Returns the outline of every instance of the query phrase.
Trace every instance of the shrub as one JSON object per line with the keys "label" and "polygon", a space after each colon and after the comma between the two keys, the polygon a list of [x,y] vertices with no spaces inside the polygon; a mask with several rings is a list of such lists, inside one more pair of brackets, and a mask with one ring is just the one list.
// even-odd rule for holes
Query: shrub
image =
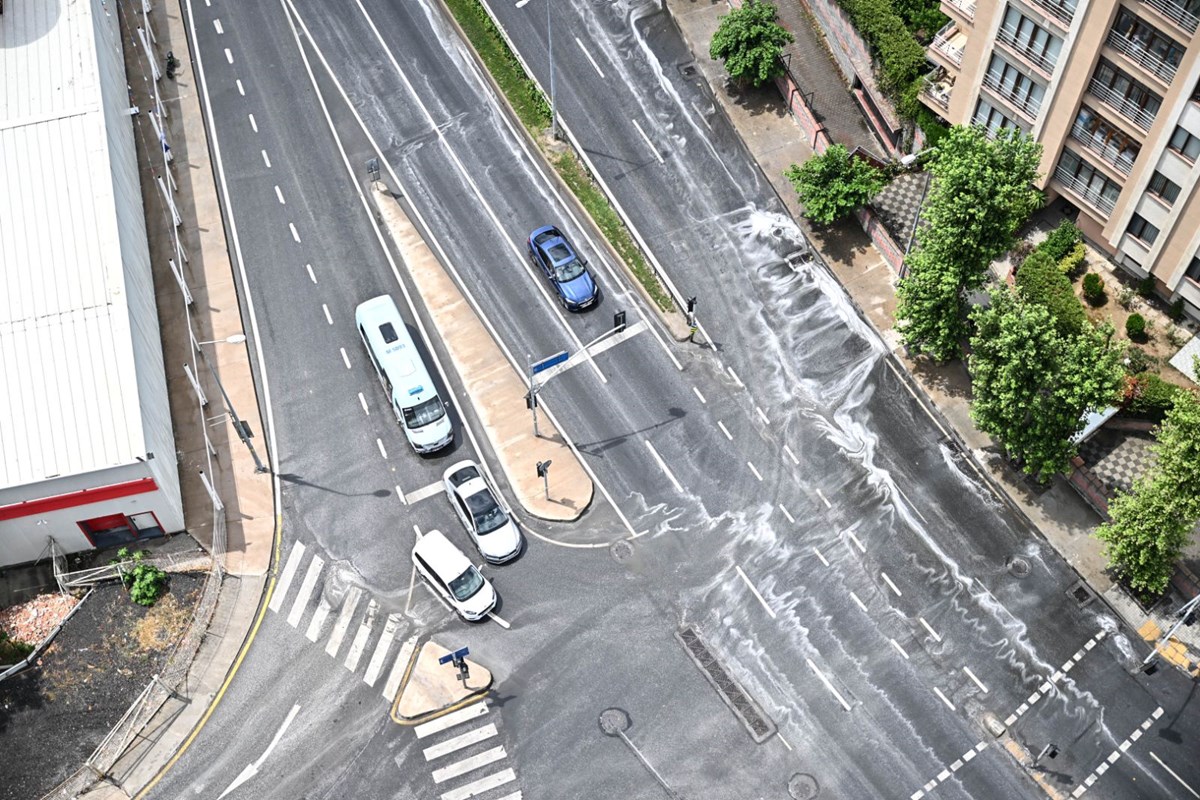
{"label": "shrub", "polygon": [[1166,339],[1173,347],[1180,347],[1185,344],[1188,339],[1188,334],[1184,331],[1174,325],[1169,325],[1166,331]]}
{"label": "shrub", "polygon": [[1083,277],[1083,291],[1086,298],[1093,304],[1098,304],[1105,298],[1105,288],[1103,280],[1098,274],[1090,272]]}
{"label": "shrub", "polygon": [[6,665],[18,663],[33,651],[34,645],[12,639],[7,631],[0,630],[0,665]]}
{"label": "shrub", "polygon": [[1132,289],[1124,286],[1118,293],[1116,298],[1118,303],[1123,308],[1129,310],[1132,306],[1137,293]]}
{"label": "shrub", "polygon": [[888,0],[840,0],[840,5],[846,12],[857,31],[861,34],[878,57],[879,86],[894,99],[899,100],[903,92],[911,87],[925,68],[924,49],[905,25],[904,21],[896,12]]}
{"label": "shrub", "polygon": [[1151,276],[1147,276],[1139,281],[1136,289],[1138,294],[1146,298],[1153,296],[1155,288],[1155,279]]}
{"label": "shrub", "polygon": [[1077,227],[1069,220],[1064,219],[1056,228],[1049,233],[1045,240],[1039,244],[1038,249],[1044,252],[1056,263],[1061,261],[1069,255],[1076,247],[1082,243],[1082,235]]}
{"label": "shrub", "polygon": [[1078,276],[1085,269],[1086,249],[1082,243],[1077,243],[1059,262],[1059,268],[1068,279],[1072,279]]}
{"label": "shrub", "polygon": [[1009,252],[1009,260],[1014,270],[1019,270],[1023,263],[1034,250],[1034,246],[1028,239],[1020,239]]}
{"label": "shrub", "polygon": [[1177,322],[1183,319],[1184,313],[1184,300],[1180,298],[1173,302],[1168,311],[1168,315],[1171,320]]}
{"label": "shrub", "polygon": [[1125,356],[1125,370],[1129,375],[1136,376],[1151,370],[1158,364],[1158,360],[1142,349],[1134,346],[1129,346],[1126,351]]}
{"label": "shrub", "polygon": [[925,134],[925,148],[938,147],[940,143],[949,132],[949,127],[944,123],[928,108],[922,104],[918,104],[915,116],[916,123]]}
{"label": "shrub", "polygon": [[928,44],[932,39],[935,33],[948,21],[948,17],[940,11],[940,2],[932,2],[928,0],[894,0],[893,7],[900,16],[908,28],[919,41]]}
{"label": "shrub", "polygon": [[1144,341],[1146,336],[1146,321],[1144,317],[1138,313],[1134,313],[1127,318],[1125,324],[1126,333],[1129,338],[1138,341]]}
{"label": "shrub", "polygon": [[166,592],[168,576],[164,571],[153,565],[144,563],[147,551],[133,551],[123,546],[117,552],[116,557],[110,563],[127,565],[120,573],[121,580],[134,603],[145,606],[151,606]]}
{"label": "shrub", "polygon": [[804,206],[806,216],[818,224],[827,225],[847,215],[868,202],[882,189],[886,182],[883,172],[868,161],[851,156],[844,144],[833,144],[822,154],[813,155],[802,165],[792,164],[784,175],[792,184]]}
{"label": "shrub", "polygon": [[1082,305],[1075,295],[1071,282],[1059,269],[1055,261],[1041,249],[1035,249],[1024,261],[1017,273],[1016,282],[1019,292],[1026,301],[1044,306],[1053,316],[1059,332],[1065,335],[1074,335],[1082,331],[1087,319]]}
{"label": "shrub", "polygon": [[710,42],[710,56],[715,60],[722,61],[729,75],[736,81],[746,82],[757,88],[783,72],[783,64],[781,58],[783,47],[794,41],[793,35],[777,22],[777,8],[761,0],[747,0],[742,6],[733,8],[730,13],[720,17],[718,27]]}
{"label": "shrub", "polygon": [[1164,380],[1154,373],[1144,372],[1136,376],[1137,382],[1133,394],[1126,407],[1128,413],[1156,421],[1160,421],[1167,411],[1173,407],[1176,397],[1185,390]]}

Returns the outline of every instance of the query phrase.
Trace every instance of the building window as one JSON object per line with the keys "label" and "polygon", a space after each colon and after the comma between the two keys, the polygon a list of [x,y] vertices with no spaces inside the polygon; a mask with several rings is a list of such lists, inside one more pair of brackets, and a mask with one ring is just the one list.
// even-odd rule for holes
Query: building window
{"label": "building window", "polygon": [[1192,135],[1182,127],[1177,126],[1170,140],[1170,147],[1191,161],[1195,161],[1200,154],[1200,139]]}
{"label": "building window", "polygon": [[1155,171],[1147,187],[1146,192],[1164,201],[1169,206],[1173,204],[1177,198],[1180,192],[1180,186],[1169,179],[1160,172]]}
{"label": "building window", "polygon": [[1159,234],[1159,230],[1138,214],[1135,213],[1132,218],[1127,228],[1126,233],[1148,245],[1152,245]]}
{"label": "building window", "polygon": [[1072,127],[1071,135],[1125,173],[1128,174],[1140,151],[1139,144],[1087,105],[1083,104]]}
{"label": "building window", "polygon": [[981,98],[977,102],[976,111],[971,123],[986,128],[989,136],[994,136],[998,130],[1006,128],[1021,129],[1019,125],[985,100]]}
{"label": "building window", "polygon": [[1014,103],[1020,109],[1032,117],[1036,117],[1045,93],[1045,87],[1030,78],[999,55],[993,55],[985,79],[985,84],[1001,96]]}
{"label": "building window", "polygon": [[1161,105],[1161,98],[1144,85],[1117,67],[1107,59],[1101,58],[1092,79],[1116,98],[1120,106],[1127,105],[1145,112],[1152,119],[1157,113]]}
{"label": "building window", "polygon": [[1185,277],[1196,283],[1200,283],[1200,258],[1196,257],[1193,257],[1185,273]]}
{"label": "building window", "polygon": [[1002,39],[1010,43],[1013,48],[1023,53],[1045,70],[1051,71],[1056,63],[1063,41],[1056,36],[1052,35],[1025,16],[1011,4],[1006,11],[1000,35]]}
{"label": "building window", "polygon": [[1106,214],[1111,213],[1121,192],[1121,187],[1098,170],[1090,163],[1070,149],[1064,149],[1053,177],[1086,199]]}
{"label": "building window", "polygon": [[1112,29],[1130,42],[1134,47],[1147,52],[1173,68],[1178,68],[1184,52],[1184,48],[1156,28],[1148,24],[1122,6]]}

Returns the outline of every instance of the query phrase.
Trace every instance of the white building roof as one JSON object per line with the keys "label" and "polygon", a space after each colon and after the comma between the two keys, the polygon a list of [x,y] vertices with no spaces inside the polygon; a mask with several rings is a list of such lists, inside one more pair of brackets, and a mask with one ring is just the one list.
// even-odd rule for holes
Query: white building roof
{"label": "white building roof", "polygon": [[93,11],[102,7],[95,1],[49,2],[42,0],[5,0],[0,20],[0,333],[0,487],[34,483],[50,477],[84,472],[129,462],[145,452],[116,213],[116,202],[103,109]]}

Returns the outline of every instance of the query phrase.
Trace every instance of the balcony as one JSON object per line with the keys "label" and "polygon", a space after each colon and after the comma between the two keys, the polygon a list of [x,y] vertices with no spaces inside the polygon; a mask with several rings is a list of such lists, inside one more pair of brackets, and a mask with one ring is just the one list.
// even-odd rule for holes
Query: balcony
{"label": "balcony", "polygon": [[1111,213],[1115,205],[1115,198],[1105,197],[1097,187],[1081,180],[1071,173],[1060,166],[1055,169],[1053,176],[1055,181],[1086,201],[1107,216]]}
{"label": "balcony", "polygon": [[931,47],[954,65],[961,66],[964,52],[968,37],[965,33],[958,29],[957,25],[952,21],[942,28],[933,41]]}
{"label": "balcony", "polygon": [[1200,19],[1185,7],[1171,0],[1144,0],[1145,4],[1151,7],[1189,33],[1195,33]]}
{"label": "balcony", "polygon": [[1006,103],[1025,116],[1030,121],[1036,121],[1037,115],[1040,109],[1040,98],[1034,98],[1030,96],[1023,97],[1015,91],[1013,86],[1006,86],[1002,83],[998,74],[990,71],[984,75],[983,84]]}
{"label": "balcony", "polygon": [[997,39],[1011,51],[1037,68],[1047,77],[1052,77],[1058,54],[1052,55],[1045,53],[1038,53],[1030,49],[1028,41],[1023,41],[1017,38],[1016,32],[1002,25],[997,32]]}
{"label": "balcony", "polygon": [[1109,32],[1107,44],[1117,50],[1130,59],[1169,84],[1175,75],[1177,67],[1152,52],[1139,43],[1118,33],[1114,30]]}
{"label": "balcony", "polygon": [[1069,5],[1059,0],[1032,0],[1035,4],[1050,14],[1052,19],[1061,25],[1065,31],[1069,27],[1076,9],[1074,3]]}
{"label": "balcony", "polygon": [[922,96],[933,104],[948,112],[950,97],[954,84],[954,77],[947,76],[944,70],[939,69],[930,75],[926,76],[922,90]]}
{"label": "balcony", "polygon": [[968,21],[973,21],[976,8],[976,4],[975,0],[942,0],[943,4],[948,7]]}
{"label": "balcony", "polygon": [[1093,78],[1089,84],[1088,91],[1106,105],[1115,110],[1135,124],[1144,131],[1148,131],[1153,122],[1154,115]]}
{"label": "balcony", "polygon": [[1071,138],[1083,145],[1089,153],[1109,164],[1124,175],[1128,175],[1139,152],[1135,149],[1131,152],[1129,148],[1121,148],[1076,121],[1070,132]]}

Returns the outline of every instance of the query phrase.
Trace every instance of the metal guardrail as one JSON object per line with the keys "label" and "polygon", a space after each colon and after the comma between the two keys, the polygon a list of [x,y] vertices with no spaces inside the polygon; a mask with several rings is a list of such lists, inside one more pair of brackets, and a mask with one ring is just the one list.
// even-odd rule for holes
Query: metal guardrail
{"label": "metal guardrail", "polygon": [[957,65],[961,65],[964,53],[964,48],[950,44],[950,39],[959,33],[957,27],[953,23],[943,28],[941,32],[934,38],[931,47],[944,55],[944,56]]}
{"label": "metal guardrail", "polygon": [[1040,108],[1040,100],[1035,100],[1031,97],[1021,98],[1009,88],[1004,86],[999,77],[994,72],[988,71],[984,75],[983,84],[1005,102],[1023,114],[1031,121],[1035,121]]}
{"label": "metal guardrail", "polygon": [[1093,77],[1088,86],[1088,91],[1108,106],[1132,121],[1143,130],[1148,131],[1152,124],[1155,116],[1116,92]]}
{"label": "metal guardrail", "polygon": [[1114,30],[1109,32],[1106,43],[1164,81],[1169,83],[1175,75],[1177,67],[1139,44],[1134,40],[1120,34]]}
{"label": "metal guardrail", "polygon": [[1036,5],[1050,13],[1052,19],[1059,23],[1065,28],[1069,28],[1075,12],[1075,8],[1057,0],[1032,0]]}
{"label": "metal guardrail", "polygon": [[976,8],[976,4],[975,0],[943,0],[946,4],[958,10],[966,19],[974,19]]}
{"label": "metal guardrail", "polygon": [[1091,153],[1126,175],[1130,172],[1136,156],[1132,157],[1125,155],[1123,151],[1077,122],[1075,122],[1070,132],[1071,138],[1080,143]]}
{"label": "metal guardrail", "polygon": [[1048,77],[1052,76],[1057,60],[1057,55],[1052,57],[1041,53],[1036,53],[1029,48],[1028,43],[1017,38],[1016,31],[1003,26],[997,30],[996,38],[1010,50],[1021,58],[1031,63]]}
{"label": "metal guardrail", "polygon": [[1188,10],[1183,6],[1170,0],[1143,0],[1145,4],[1157,10],[1164,16],[1171,20],[1190,33],[1195,33],[1200,20],[1196,15]]}
{"label": "metal guardrail", "polygon": [[1053,179],[1073,192],[1107,215],[1111,213],[1115,205],[1115,199],[1108,198],[1060,166],[1055,169]]}

